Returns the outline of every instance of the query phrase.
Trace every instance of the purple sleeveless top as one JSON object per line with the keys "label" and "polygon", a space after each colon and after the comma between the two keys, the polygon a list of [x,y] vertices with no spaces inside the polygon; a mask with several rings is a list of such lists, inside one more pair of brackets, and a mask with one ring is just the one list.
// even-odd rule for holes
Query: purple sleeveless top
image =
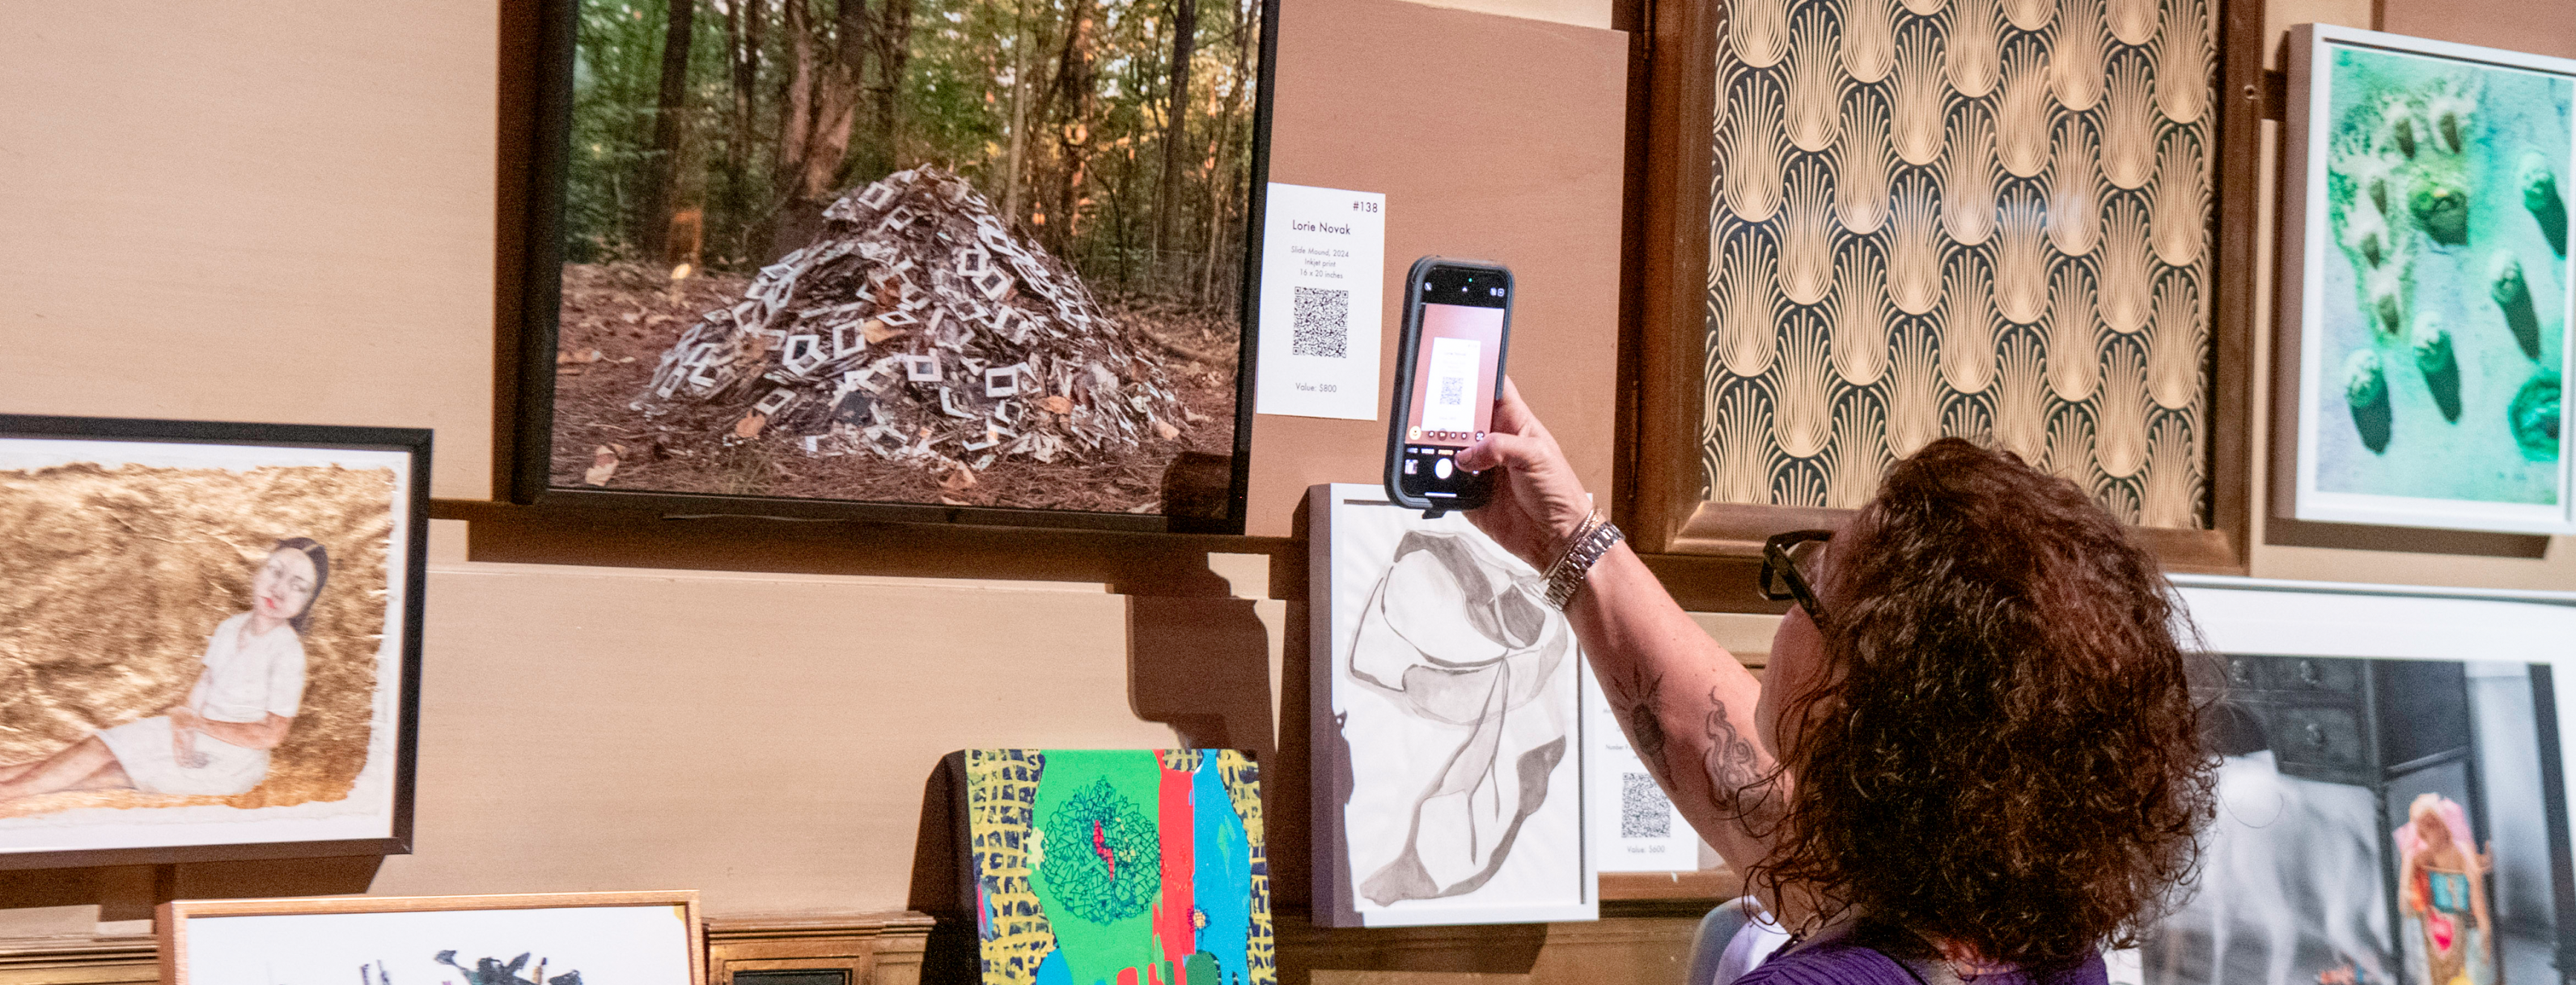
{"label": "purple sleeveless top", "polygon": [[[1824,942],[1790,953],[1779,953],[1737,979],[1734,985],[1924,985],[1912,971],[1881,952],[1855,944]],[[2108,985],[2106,963],[2097,954],[2075,967],[2051,973],[2031,973],[2018,970],[1980,975],[1962,980],[1968,985]]]}

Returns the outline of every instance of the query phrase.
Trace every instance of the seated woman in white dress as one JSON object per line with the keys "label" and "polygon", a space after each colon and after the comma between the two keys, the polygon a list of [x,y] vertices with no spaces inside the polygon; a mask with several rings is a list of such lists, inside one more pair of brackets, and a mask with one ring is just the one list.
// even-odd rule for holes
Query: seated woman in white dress
{"label": "seated woman in white dress", "polygon": [[305,654],[301,638],[329,571],[327,550],[307,537],[281,539],[252,578],[252,611],[227,618],[210,636],[199,673],[186,701],[159,714],[105,729],[43,760],[0,768],[0,802],[68,790],[132,789],[148,793],[227,795],[248,791],[265,779],[272,750],[286,738],[299,707],[305,683]]}

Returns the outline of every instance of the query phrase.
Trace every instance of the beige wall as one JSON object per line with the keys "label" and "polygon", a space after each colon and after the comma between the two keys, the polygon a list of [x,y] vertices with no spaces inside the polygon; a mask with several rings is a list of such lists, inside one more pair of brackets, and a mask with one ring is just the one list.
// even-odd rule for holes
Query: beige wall
{"label": "beige wall", "polygon": [[[490,495],[496,13],[487,5],[417,1],[350,5],[262,0],[213,8],[117,3],[25,5],[0,40],[0,219],[0,411],[433,426],[440,434],[436,494],[471,499]],[[1135,713],[1128,601],[1097,586],[497,564],[468,561],[456,523],[441,523],[430,592],[417,854],[387,861],[371,886],[384,894],[696,885],[714,913],[901,906],[921,781],[938,753],[971,744],[1152,745],[1174,734]],[[1511,133],[1542,177],[1481,171],[1492,204],[1553,195],[1566,214],[1562,257],[1530,259],[1571,298],[1590,298],[1582,330],[1534,328],[1565,376],[1547,385],[1599,411],[1584,433],[1606,447],[1609,368],[1603,295],[1615,265],[1623,37],[1573,16],[1515,19],[1380,0],[1295,0],[1291,10],[1336,9],[1372,27],[1369,36],[1292,35],[1281,62],[1469,92],[1485,81],[1384,62],[1389,52],[1432,51],[1466,33],[1505,49],[1506,91],[1574,124]],[[2258,575],[2576,588],[2576,562],[2562,541],[2541,560],[2263,546],[2254,555]],[[1326,141],[1288,150],[1281,178],[1406,192],[1394,215],[1439,217],[1398,240],[1434,250],[1478,219],[1415,172],[1441,161]],[[1283,451],[1356,442],[1355,460],[1374,460],[1376,435],[1264,419]],[[1262,465],[1264,522],[1278,527],[1307,477],[1287,459]],[[2273,0],[2273,22],[2369,15],[2369,0]],[[1210,559],[1245,597],[1287,595],[1257,560]],[[0,917],[0,934],[93,919],[77,907]],[[1274,600],[1253,607],[1266,626],[1275,703],[1286,606]],[[2480,40],[2523,8],[2492,0],[2459,31]],[[1711,632],[1751,645],[1767,636],[1762,619],[1710,619]],[[2446,7],[2435,0],[2387,0],[2409,16]],[[1325,79],[1344,100],[1370,96],[1366,84]]]}
{"label": "beige wall", "polygon": [[420,1],[348,4],[271,0],[179,5],[112,1],[12,5],[13,28],[0,34],[0,206],[0,411],[424,427],[437,429],[435,496],[485,498],[490,492],[496,16],[489,4]]}
{"label": "beige wall", "polygon": [[[1212,710],[1234,744],[1273,744],[1287,608],[1264,556],[1208,555],[1203,562],[1239,595],[1232,675],[1216,683],[1183,662],[1137,656],[1133,625],[1171,615],[1147,616],[1100,584],[854,577],[850,550],[816,563],[774,543],[758,563],[828,572],[776,574],[579,566],[582,551],[548,548],[562,566],[474,562],[462,522],[433,524],[415,852],[370,868],[302,863],[179,867],[183,895],[371,890],[388,895],[696,886],[713,914],[894,909],[905,904],[922,783],[941,753],[971,745],[1148,746],[1173,744],[1175,716]],[[410,0],[358,5],[256,0],[206,10],[121,2],[29,5],[0,37],[0,219],[0,411],[420,426],[438,432],[434,496],[471,500],[492,496],[497,11],[494,5]],[[1553,299],[1524,311],[1522,382],[1562,406],[1587,474],[1607,485],[1612,375],[1625,36],[1594,27],[1381,0],[1296,0],[1281,51],[1286,80],[1277,179],[1390,192],[1390,251],[1500,254]],[[1383,430],[1267,417],[1255,431],[1273,460],[1255,528],[1283,534],[1305,482],[1369,478]],[[150,873],[108,871],[1,882],[0,937],[65,932],[105,916],[124,932]],[[1517,153],[1519,133],[1384,111],[1383,91],[1470,105],[1490,88],[1554,126],[1549,144]],[[1477,66],[1510,62],[1521,73],[1496,81]],[[679,551],[672,567],[719,564]]]}

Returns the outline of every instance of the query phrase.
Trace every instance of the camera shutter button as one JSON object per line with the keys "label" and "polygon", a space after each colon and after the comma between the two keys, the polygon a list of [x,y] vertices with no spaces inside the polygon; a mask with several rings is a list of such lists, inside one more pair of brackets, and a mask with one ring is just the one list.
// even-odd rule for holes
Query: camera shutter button
{"label": "camera shutter button", "polygon": [[1436,477],[1444,480],[1450,478],[1454,470],[1453,461],[1445,456],[1438,459],[1434,466],[1434,472]]}

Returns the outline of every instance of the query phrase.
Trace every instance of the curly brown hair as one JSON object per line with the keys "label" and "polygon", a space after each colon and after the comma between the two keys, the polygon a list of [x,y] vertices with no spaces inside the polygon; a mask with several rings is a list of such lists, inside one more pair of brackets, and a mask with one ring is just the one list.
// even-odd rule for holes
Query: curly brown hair
{"label": "curly brown hair", "polygon": [[1823,903],[1819,921],[1855,911],[1873,945],[1926,952],[1933,940],[1964,946],[1981,959],[2044,968],[2072,965],[2106,944],[2130,947],[2198,866],[2197,830],[2213,813],[2214,762],[2202,753],[2175,603],[2155,560],[2071,483],[2034,470],[2015,456],[1954,438],[1935,442],[1891,468],[1881,492],[1836,539],[1822,592],[1828,616],[1819,682],[1783,704],[1781,769],[1794,778],[1778,845],[1752,876],[1773,894],[1792,886]]}

